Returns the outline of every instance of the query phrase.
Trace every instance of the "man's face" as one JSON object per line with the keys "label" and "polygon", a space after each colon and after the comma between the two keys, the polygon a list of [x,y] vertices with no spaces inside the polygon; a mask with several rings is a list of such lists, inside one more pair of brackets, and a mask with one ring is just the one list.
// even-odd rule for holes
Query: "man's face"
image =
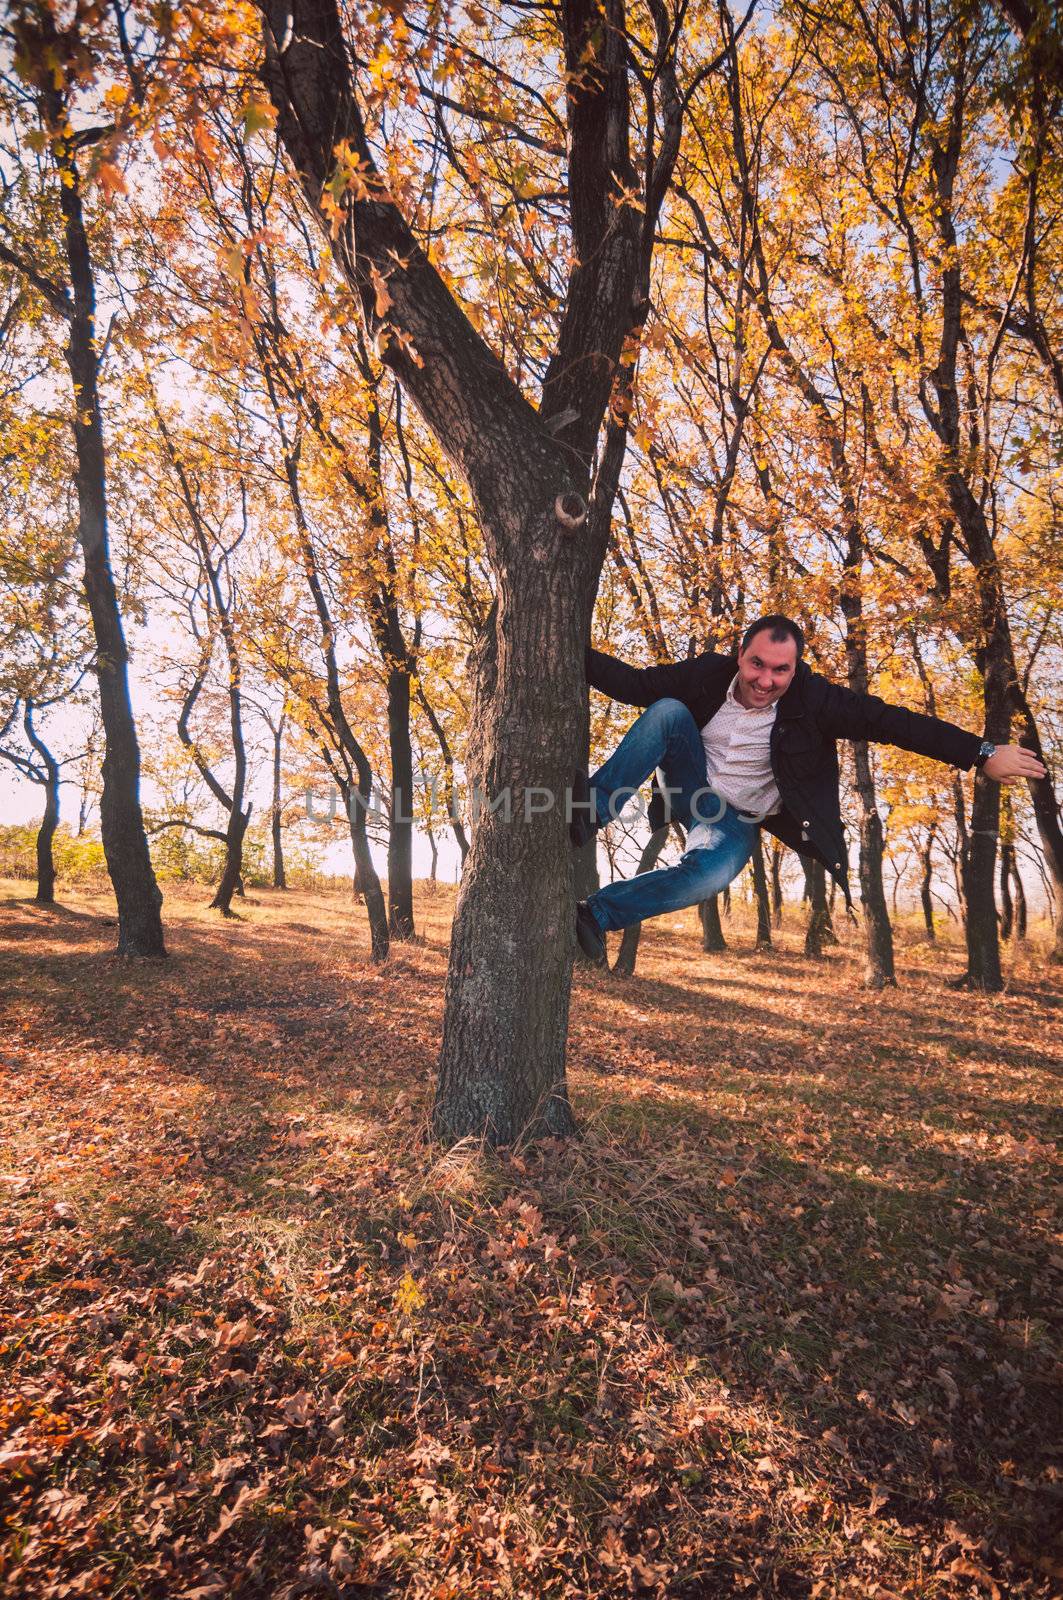
{"label": "man's face", "polygon": [[754,635],[745,649],[740,649],[738,655],[738,680],[736,695],[743,706],[760,709],[774,704],[785,692],[793,678],[797,663],[797,646],[794,638],[788,637],[781,642],[772,640],[768,629],[763,629]]}

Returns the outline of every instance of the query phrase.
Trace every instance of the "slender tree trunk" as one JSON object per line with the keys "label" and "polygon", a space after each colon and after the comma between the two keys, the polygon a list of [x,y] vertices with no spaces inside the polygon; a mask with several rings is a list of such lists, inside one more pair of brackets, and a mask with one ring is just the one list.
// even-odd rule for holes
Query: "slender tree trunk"
{"label": "slender tree trunk", "polygon": [[[468,854],[469,842],[458,809],[454,781],[454,760],[445,729],[418,680],[416,692],[418,701],[427,718],[439,745],[444,765],[444,799],[453,834],[458,847],[462,866]],[[435,785],[432,791],[432,807],[437,803]]]}
{"label": "slender tree trunk", "polygon": [[226,916],[231,916],[231,902],[234,895],[243,898],[242,867],[243,844],[250,816],[250,808],[244,811],[232,807],[226,826],[225,860],[220,881],[210,905],[212,909],[218,909]]}
{"label": "slender tree trunk", "polygon": [[60,768],[50,750],[35,729],[33,722],[34,704],[27,699],[24,710],[23,724],[28,741],[40,760],[43,770],[42,784],[45,795],[44,811],[36,839],[37,886],[35,899],[38,904],[51,905],[55,903],[55,872],[52,846],[59,820],[60,800]]}
{"label": "slender tree trunk", "polygon": [[414,937],[412,869],[413,802],[413,764],[410,719],[410,674],[406,666],[393,664],[388,670],[388,721],[391,770],[391,810],[388,838],[388,913],[390,934],[393,939],[408,940]]}
{"label": "slender tree trunk", "polygon": [[865,986],[873,990],[896,985],[893,938],[883,883],[883,830],[876,803],[874,783],[867,743],[859,740],[853,746],[857,788],[861,805],[860,861],[859,867],[866,940]]}
{"label": "slender tree trunk", "polygon": [[999,926],[1000,938],[1006,942],[1011,939],[1014,926],[1014,907],[1011,894],[1011,879],[1013,867],[1014,848],[1010,842],[1002,842],[1000,854],[999,888],[1001,905]]}
{"label": "slender tree trunk", "polygon": [[718,953],[728,949],[720,918],[720,895],[715,895],[699,903],[698,911],[702,929],[702,949],[707,952]]}
{"label": "slender tree trunk", "polygon": [[271,828],[273,863],[273,889],[286,890],[287,886],[283,853],[282,822],[282,749],[285,724],[285,715],[283,711],[273,732],[273,746],[271,820]]}
{"label": "slender tree trunk", "polygon": [[[1055,910],[1055,939],[1048,960],[1054,964],[1063,963],[1063,829],[1060,822],[1060,811],[1051,777],[1028,782],[1046,871],[1051,884]],[[1022,742],[1047,766],[1036,721],[1026,696],[1020,689],[1017,693],[1019,715],[1023,726]]]}
{"label": "slender tree trunk", "polygon": [[[624,929],[617,955],[612,968],[613,975],[620,977],[631,977],[635,971],[642,924],[637,922]],[[668,835],[668,824],[654,831],[643,848],[637,869],[638,874],[653,870],[666,844]]]}
{"label": "slender tree trunk", "polygon": [[756,949],[768,948],[772,947],[771,924],[771,907],[765,867],[761,834],[758,829],[752,860],[753,880],[757,914]]}
{"label": "slender tree trunk", "polygon": [[823,864],[813,858],[801,856],[801,860],[806,880],[806,893],[810,906],[809,919],[806,927],[805,954],[812,957],[820,957],[828,946],[837,944],[838,940],[834,931],[826,893],[826,873]]}
{"label": "slender tree trunk", "polygon": [[325,668],[329,737],[333,740],[343,771],[333,767],[333,775],[340,789],[348,820],[354,856],[354,893],[363,897],[370,931],[371,960],[382,963],[389,953],[390,941],[387,908],[370,849],[367,828],[368,809],[372,794],[372,767],[345,711],[337,657],[335,628],[318,569],[317,555],[303,504],[300,482],[301,439],[289,440],[268,368],[264,374],[280,432],[284,468],[292,506],[301,561],[318,619],[321,652]]}
{"label": "slender tree trunk", "polygon": [[[989,992],[998,992],[1003,988],[995,891],[996,862],[1000,817],[1000,785],[976,771],[967,848],[962,857],[968,965],[959,985]],[[984,687],[986,737],[999,745],[1008,743],[1010,736],[1012,675],[1006,614],[1003,610],[1003,596],[998,584],[983,570],[980,581],[982,599],[984,648],[978,653]]]}
{"label": "slender tree trunk", "polygon": [[1025,942],[1027,935],[1027,904],[1024,886],[1018,865],[1017,855],[1013,850],[1012,873],[1012,881],[1015,909],[1015,934],[1018,941]]}
{"label": "slender tree trunk", "polygon": [[936,823],[931,823],[927,838],[920,857],[922,865],[922,874],[920,884],[920,896],[927,938],[933,943],[936,939],[932,892],[933,859],[932,861],[933,846],[936,834]]}
{"label": "slender tree trunk", "polygon": [[433,885],[437,882],[438,866],[438,848],[435,841],[434,831],[430,826],[426,829],[431,855],[430,881]]}
{"label": "slender tree trunk", "polygon": [[357,775],[354,780],[338,779],[348,821],[355,866],[353,882],[354,893],[362,898],[366,911],[370,934],[371,960],[376,963],[384,962],[390,949],[388,912],[380,881],[372,860],[367,827],[368,808],[371,796],[372,772],[363,754],[360,761],[355,762]]}
{"label": "slender tree trunk", "polygon": [[[106,461],[98,386],[99,364],[96,341],[94,276],[81,203],[79,175],[71,157],[63,157],[59,196],[65,224],[65,241],[73,298],[66,357],[73,385],[79,541],[83,552],[85,590],[96,643],[96,670],[105,740],[100,807],[102,842],[118,908],[118,955],[162,957],[166,954],[161,917],[162,896],[153,871],[140,801],[140,753],[129,692],[127,647],[110,560],[107,518]],[[58,93],[46,97],[49,123],[58,130],[66,121],[65,108]]]}
{"label": "slender tree trunk", "polygon": [[771,879],[772,921],[773,927],[777,930],[781,929],[782,925],[783,903],[784,905],[781,875],[782,857],[782,848],[777,841],[773,840],[771,851]]}

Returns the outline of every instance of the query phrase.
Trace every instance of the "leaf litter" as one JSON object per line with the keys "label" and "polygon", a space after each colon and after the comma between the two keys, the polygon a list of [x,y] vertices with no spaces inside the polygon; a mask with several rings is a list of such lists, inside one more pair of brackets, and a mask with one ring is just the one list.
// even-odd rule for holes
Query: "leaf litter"
{"label": "leaf litter", "polygon": [[[902,951],[902,989],[872,998],[857,988],[859,950],[810,964],[796,954],[797,930],[772,954],[704,957],[688,932],[647,930],[635,980],[578,973],[573,1000],[570,1081],[583,1136],[502,1152],[434,1145],[427,1126],[441,1014],[449,899],[426,900],[426,939],[372,969],[338,896],[262,896],[238,929],[211,922],[190,899],[168,896],[174,956],[164,968],[117,963],[92,918],[62,919],[0,948],[9,1093],[3,1103],[1,1492],[5,1530],[0,1592],[12,1596],[397,1595],[439,1600],[462,1596],[1044,1597],[1060,1593],[1059,1245],[1052,1184],[1055,985],[1032,962],[993,1000],[947,992],[949,952]],[[288,921],[332,935],[310,951]],[[4,929],[25,914],[9,901]]]}

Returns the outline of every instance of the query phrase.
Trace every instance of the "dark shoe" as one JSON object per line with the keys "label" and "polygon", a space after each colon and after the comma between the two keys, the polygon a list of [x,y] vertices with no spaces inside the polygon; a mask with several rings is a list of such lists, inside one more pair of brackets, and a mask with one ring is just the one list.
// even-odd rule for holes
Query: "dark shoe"
{"label": "dark shoe", "polygon": [[607,951],[605,937],[597,920],[586,901],[580,901],[576,908],[576,934],[579,947],[585,957],[595,965],[601,965],[605,963]]}
{"label": "dark shoe", "polygon": [[571,790],[572,816],[569,826],[569,837],[574,848],[582,848],[594,838],[598,828],[597,822],[592,820],[589,808],[590,794],[589,779],[586,771],[581,767],[574,773]]}

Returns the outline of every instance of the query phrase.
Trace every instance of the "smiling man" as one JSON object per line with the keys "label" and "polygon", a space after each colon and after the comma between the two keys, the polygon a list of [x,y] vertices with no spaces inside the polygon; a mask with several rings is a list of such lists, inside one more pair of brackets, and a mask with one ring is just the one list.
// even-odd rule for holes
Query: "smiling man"
{"label": "smiling man", "polygon": [[590,782],[590,797],[569,827],[574,845],[582,845],[619,812],[653,771],[662,770],[672,817],[688,831],[680,863],[608,885],[577,906],[577,939],[584,954],[597,963],[605,959],[605,933],[701,902],[729,885],[750,858],[760,825],[798,852],[822,860],[850,900],[840,807],[837,739],[885,742],[966,770],[976,764],[991,778],[1005,783],[1044,775],[1044,767],[1030,752],[1018,746],[996,746],[948,722],[888,704],[876,696],[856,693],[812,672],[802,660],[804,641],[800,626],[783,615],[762,616],[747,629],[737,655],[712,654],[638,670],[590,648],[586,675],[591,686],[625,704],[647,707]]}

